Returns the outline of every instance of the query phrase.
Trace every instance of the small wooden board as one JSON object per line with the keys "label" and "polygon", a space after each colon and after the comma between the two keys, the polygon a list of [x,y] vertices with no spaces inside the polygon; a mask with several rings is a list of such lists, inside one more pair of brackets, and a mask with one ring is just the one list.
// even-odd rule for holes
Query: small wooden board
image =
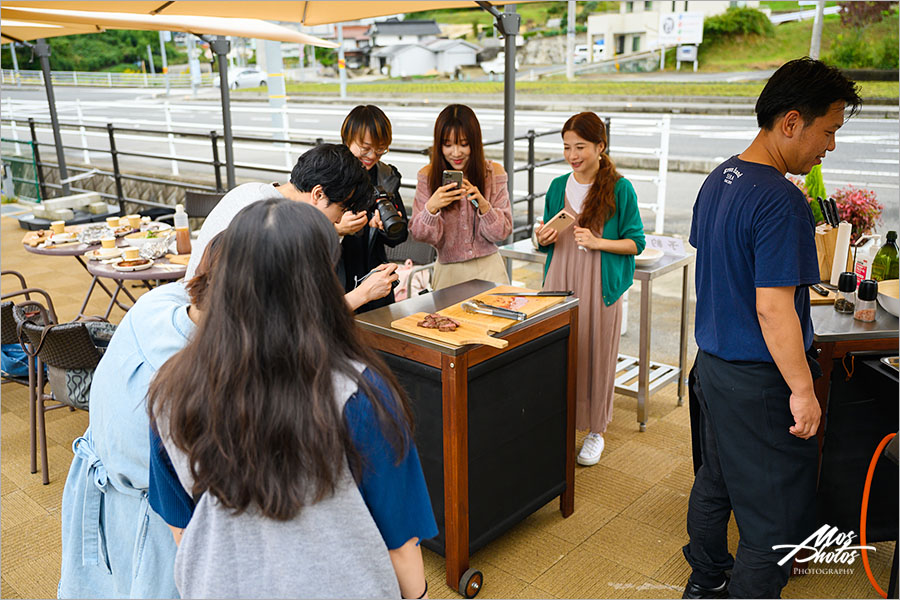
{"label": "small wooden board", "polygon": [[452,346],[460,347],[471,344],[483,344],[498,348],[505,348],[508,344],[508,340],[495,338],[488,335],[484,327],[480,327],[468,322],[459,321],[461,325],[453,332],[442,332],[438,330],[420,327],[416,324],[425,318],[427,313],[421,312],[396,320],[391,323],[392,328],[443,343]]}
{"label": "small wooden board", "polygon": [[[521,322],[505,318],[466,312],[462,309],[462,302],[441,310],[437,313],[460,322],[464,322],[479,326],[487,331],[501,332]],[[550,296],[546,297],[520,297],[526,301],[522,306],[513,310],[525,313],[527,317],[533,316],[555,305],[563,302],[567,298],[562,296]],[[500,296],[492,296],[491,293],[514,292],[535,292],[540,290],[533,290],[511,286],[498,286],[467,299],[472,300],[477,299],[496,306],[500,306],[498,300],[512,297]]]}

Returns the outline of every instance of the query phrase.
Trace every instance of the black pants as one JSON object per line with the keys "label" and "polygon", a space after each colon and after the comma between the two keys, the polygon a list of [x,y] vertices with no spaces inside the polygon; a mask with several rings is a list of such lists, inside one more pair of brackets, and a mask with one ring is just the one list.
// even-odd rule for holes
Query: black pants
{"label": "black pants", "polygon": [[[712,588],[722,582],[724,570],[733,569],[729,592],[732,597],[755,598],[777,598],[788,579],[792,561],[777,565],[787,551],[773,551],[772,546],[780,544],[800,544],[815,528],[815,497],[817,458],[816,438],[802,440],[789,433],[789,427],[794,424],[789,405],[790,390],[774,363],[727,362],[700,350],[697,357],[695,391],[702,412],[700,438],[702,462],[696,473],[689,502],[687,525],[690,542],[682,550],[693,571],[692,578],[699,585]],[[738,549],[734,558],[728,553],[727,532],[729,517],[733,510],[740,533]]]}

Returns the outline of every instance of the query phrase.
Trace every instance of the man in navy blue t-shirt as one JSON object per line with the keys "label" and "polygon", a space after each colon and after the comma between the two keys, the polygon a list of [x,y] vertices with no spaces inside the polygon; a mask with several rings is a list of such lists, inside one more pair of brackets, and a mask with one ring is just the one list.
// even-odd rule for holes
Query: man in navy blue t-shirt
{"label": "man in navy blue t-shirt", "polygon": [[[707,176],[694,205],[690,242],[697,250],[695,335],[698,347],[694,388],[702,413],[698,432],[702,459],[691,493],[687,518],[690,540],[683,552],[692,569],[684,598],[778,597],[787,580],[792,562],[772,546],[800,543],[813,531],[817,456],[816,434],[821,411],[814,393],[812,369],[818,368],[807,356],[813,337],[808,286],[820,280],[814,237],[814,219],[804,196],[784,174],[806,174],[835,147],[835,133],[843,125],[845,108],[857,111],[861,101],[854,83],[821,62],[807,58],[787,62],[770,79],[756,103],[759,134],[744,152],[727,160]],[[734,558],[728,553],[727,528],[732,510],[741,534],[737,552]]]}

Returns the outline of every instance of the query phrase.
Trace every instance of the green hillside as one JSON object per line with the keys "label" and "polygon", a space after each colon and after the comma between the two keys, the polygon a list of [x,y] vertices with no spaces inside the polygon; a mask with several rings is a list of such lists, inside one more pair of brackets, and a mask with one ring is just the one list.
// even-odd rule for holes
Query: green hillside
{"label": "green hillside", "polygon": [[[813,22],[809,20],[776,25],[772,36],[739,36],[719,42],[700,44],[699,69],[706,71],[737,71],[775,68],[789,60],[809,54]],[[893,68],[897,69],[898,23],[896,11],[893,16],[868,26],[864,31],[865,45],[871,48],[882,49],[893,48]],[[820,57],[829,62],[835,62],[831,56],[833,48],[840,35],[847,39],[855,35],[852,29],[842,26],[839,15],[827,15],[824,22]],[[862,68],[875,65],[842,65],[837,66]]]}

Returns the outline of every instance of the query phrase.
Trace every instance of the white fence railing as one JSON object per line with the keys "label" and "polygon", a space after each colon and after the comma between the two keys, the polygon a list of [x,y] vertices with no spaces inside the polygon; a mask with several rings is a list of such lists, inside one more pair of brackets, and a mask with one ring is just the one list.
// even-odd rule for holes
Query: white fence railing
{"label": "white fence railing", "polygon": [[[170,87],[191,87],[191,73],[167,74],[95,72],[61,71],[51,71],[51,80],[54,85],[113,87],[165,87],[167,76]],[[44,79],[43,72],[34,70],[21,70],[17,71],[4,69],[0,73],[0,85],[44,85]],[[201,85],[214,85],[216,75],[204,72],[201,76]]]}

